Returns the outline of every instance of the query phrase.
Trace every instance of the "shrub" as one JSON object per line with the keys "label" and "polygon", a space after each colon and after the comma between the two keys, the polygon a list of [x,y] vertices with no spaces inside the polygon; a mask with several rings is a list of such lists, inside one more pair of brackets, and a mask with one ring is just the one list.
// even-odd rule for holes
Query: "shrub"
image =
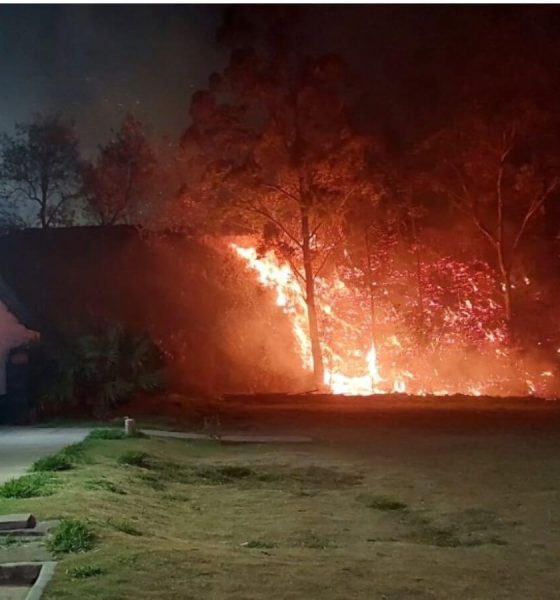
{"label": "shrub", "polygon": [[48,540],[47,545],[50,550],[55,553],[68,553],[87,552],[93,547],[94,539],[94,534],[83,520],[69,518],[62,521],[56,529],[52,537]]}
{"label": "shrub", "polygon": [[47,373],[40,375],[41,382],[35,392],[41,402],[54,404],[69,403],[79,404],[95,414],[104,413],[109,409],[127,400],[138,392],[148,392],[160,389],[164,386],[163,357],[151,339],[145,336],[131,333],[118,326],[106,326],[86,333],[69,335],[56,345],[45,349],[44,362],[50,366]]}
{"label": "shrub", "polygon": [[0,486],[0,497],[9,498],[27,498],[51,495],[54,491],[54,487],[58,482],[53,476],[43,472],[38,472],[16,478],[9,480]]}
{"label": "shrub", "polygon": [[53,454],[37,460],[33,464],[31,468],[32,472],[48,472],[69,470],[73,468],[73,464],[69,458],[62,452]]}
{"label": "shrub", "polygon": [[150,458],[148,454],[144,452],[136,451],[129,451],[122,454],[118,459],[119,464],[123,464],[145,468],[150,468],[149,458]]}

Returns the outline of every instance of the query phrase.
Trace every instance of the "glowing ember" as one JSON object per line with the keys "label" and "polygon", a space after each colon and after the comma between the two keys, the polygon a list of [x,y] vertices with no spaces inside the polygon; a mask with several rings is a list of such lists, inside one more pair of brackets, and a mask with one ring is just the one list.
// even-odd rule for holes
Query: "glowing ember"
{"label": "glowing ember", "polygon": [[[356,286],[347,285],[336,272],[327,279],[320,277],[315,279],[317,309],[321,335],[321,347],[324,363],[324,384],[335,394],[361,395],[399,393],[443,395],[462,393],[475,396],[523,393],[538,394],[547,391],[536,379],[553,381],[554,373],[541,367],[525,368],[515,362],[500,315],[500,307],[489,292],[492,281],[482,265],[470,270],[467,264],[445,260],[430,266],[434,273],[426,273],[426,324],[431,330],[430,338],[420,343],[413,328],[405,326],[392,305],[377,304],[377,344],[372,343],[370,323],[364,321],[367,305]],[[255,247],[244,245],[230,244],[232,248],[257,275],[259,283],[273,292],[276,304],[289,319],[303,368],[310,372],[314,369],[304,289],[291,267],[281,262],[272,249],[261,255]],[[455,304],[448,304],[450,293],[456,298]],[[387,290],[380,290],[381,297],[387,297]]]}

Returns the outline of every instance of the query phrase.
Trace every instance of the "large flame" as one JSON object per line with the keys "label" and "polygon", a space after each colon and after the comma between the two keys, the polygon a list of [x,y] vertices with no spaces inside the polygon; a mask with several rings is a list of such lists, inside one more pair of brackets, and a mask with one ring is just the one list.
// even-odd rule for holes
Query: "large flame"
{"label": "large flame", "polygon": [[[363,395],[393,393],[402,393],[442,395],[457,393],[476,395],[539,394],[544,389],[543,382],[551,381],[552,371],[527,372],[521,379],[521,387],[509,386],[508,379],[515,370],[508,354],[507,335],[503,328],[485,325],[484,313],[490,314],[500,307],[490,298],[480,296],[481,292],[473,281],[469,285],[477,299],[461,298],[456,308],[444,307],[442,321],[447,329],[433,342],[430,356],[408,337],[406,344],[394,333],[387,335],[376,344],[371,341],[371,334],[364,333],[363,319],[364,307],[357,296],[337,275],[328,279],[316,278],[316,304],[322,324],[321,348],[324,362],[324,383],[334,394]],[[231,247],[257,275],[259,283],[273,292],[277,305],[289,318],[303,369],[312,372],[313,362],[304,289],[289,265],[280,261],[274,251],[270,250],[261,255],[254,246],[232,243]],[[464,361],[469,354],[463,350],[465,340],[460,340],[467,323],[470,338],[476,338],[485,349],[474,354],[479,369],[486,366],[485,375],[478,377],[466,374],[472,364],[458,363],[450,378],[448,366],[453,351]],[[494,365],[506,365],[501,373],[494,372]],[[461,273],[465,266],[451,265]]]}
{"label": "large flame", "polygon": [[[280,263],[272,250],[260,256],[254,247],[244,247],[232,243],[234,251],[247,262],[248,266],[256,272],[260,283],[274,292],[276,297],[276,303],[290,319],[303,367],[308,370],[312,369],[313,363],[310,340],[308,333],[307,308],[302,288],[288,265]],[[382,387],[383,380],[378,363],[375,344],[371,343],[369,349],[363,358],[363,374],[351,375],[339,367],[344,363],[342,358],[334,352],[333,348],[322,341],[322,350],[327,364],[324,371],[324,383],[336,394],[364,395],[387,392],[388,390],[402,393],[406,392],[406,385],[402,377]],[[331,306],[319,300],[319,309],[335,318]],[[345,286],[339,279],[336,284],[339,289]]]}

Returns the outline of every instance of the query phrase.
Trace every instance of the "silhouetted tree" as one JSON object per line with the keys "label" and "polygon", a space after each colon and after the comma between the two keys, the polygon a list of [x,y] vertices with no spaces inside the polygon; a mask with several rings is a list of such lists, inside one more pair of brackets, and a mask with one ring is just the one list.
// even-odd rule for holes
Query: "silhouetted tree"
{"label": "silhouetted tree", "polygon": [[0,141],[0,169],[1,193],[4,201],[10,203],[15,217],[31,224],[37,224],[44,229],[51,226],[67,224],[73,220],[76,203],[81,191],[81,180],[80,175],[81,165],[77,139],[72,125],[66,123],[58,116],[42,116],[38,115],[30,122],[16,125],[15,135],[3,135]]}
{"label": "silhouetted tree", "polygon": [[99,154],[94,164],[86,167],[84,177],[86,193],[87,211],[94,220],[101,225],[111,225],[121,222],[137,222],[142,219],[142,212],[153,191],[156,163],[155,154],[145,134],[142,123],[129,113],[123,121],[118,131],[114,132],[113,138],[105,145],[100,147]]}
{"label": "silhouetted tree", "polygon": [[344,65],[337,56],[302,57],[284,37],[280,20],[258,38],[254,47],[235,48],[223,76],[212,75],[209,88],[194,95],[191,106],[192,124],[183,137],[185,171],[187,178],[183,197],[188,201],[201,201],[216,211],[228,231],[258,235],[266,248],[274,247],[289,263],[305,291],[314,370],[314,384],[322,385],[324,371],[316,304],[315,280],[328,266],[344,240],[342,219],[350,198],[368,193],[367,165],[370,140],[354,131],[350,117],[351,98]]}

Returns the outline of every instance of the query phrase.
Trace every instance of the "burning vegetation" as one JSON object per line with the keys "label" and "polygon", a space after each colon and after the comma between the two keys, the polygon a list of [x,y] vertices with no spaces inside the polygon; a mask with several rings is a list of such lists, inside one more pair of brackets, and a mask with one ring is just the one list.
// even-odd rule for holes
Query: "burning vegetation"
{"label": "burning vegetation", "polygon": [[[140,225],[163,259],[154,266],[141,265],[165,301],[145,300],[141,323],[164,352],[175,375],[205,391],[330,391],[337,394],[488,395],[556,395],[560,386],[560,268],[560,112],[557,108],[559,45],[544,13],[527,30],[524,10],[509,13],[479,8],[470,21],[454,11],[422,13],[435,26],[425,40],[406,10],[379,9],[378,17],[388,23],[400,18],[399,43],[388,39],[377,57],[383,72],[334,42],[313,20],[316,13],[337,29],[335,18],[307,9],[238,6],[225,11],[218,38],[228,63],[191,97],[188,125],[176,143],[152,144],[141,121],[129,114],[89,165],[80,158],[77,134],[61,117],[39,117],[2,139],[0,223],[7,229],[36,225],[45,229],[87,222],[112,227],[123,223]],[[168,241],[176,234],[196,251]],[[130,322],[133,310],[127,303],[122,320]],[[395,78],[392,94],[382,86]],[[432,33],[446,43],[434,44]],[[416,43],[430,52],[417,52]]]}
{"label": "burning vegetation", "polygon": [[[209,87],[192,95],[190,126],[183,136],[180,167],[185,174],[180,215],[199,215],[199,227],[220,236],[241,235],[229,248],[244,262],[290,322],[302,369],[310,374],[308,389],[325,389],[342,394],[406,393],[410,394],[553,395],[557,385],[559,335],[553,289],[557,286],[533,261],[557,254],[556,241],[547,236],[542,224],[553,222],[560,178],[560,117],[549,107],[557,78],[543,76],[536,88],[517,78],[518,66],[502,77],[503,62],[486,64],[478,52],[463,67],[470,87],[460,94],[444,125],[416,133],[405,149],[391,149],[384,136],[361,123],[358,86],[341,57],[330,54],[305,56],[296,49],[293,20],[265,11],[254,15],[234,10],[224,27],[232,58],[223,73],[211,76]],[[540,309],[554,325],[547,327],[530,316]]]}
{"label": "burning vegetation", "polygon": [[[407,322],[406,315],[416,309],[415,302],[396,311],[387,289],[379,290],[379,301],[366,297],[351,279],[345,282],[339,274],[317,280],[317,300],[321,337],[321,351],[324,362],[322,388],[337,394],[363,395],[397,393],[420,395],[466,394],[480,396],[552,394],[554,373],[522,357],[513,347],[503,315],[503,308],[493,299],[495,282],[489,267],[482,263],[469,264],[443,259],[424,268],[426,326],[430,328],[430,339],[422,339],[422,332],[414,329],[414,322]],[[272,291],[277,305],[289,318],[303,368],[310,372],[315,368],[308,332],[308,315],[304,291],[289,265],[278,260],[272,250],[260,255],[256,247],[240,243],[231,243],[231,248],[255,273],[259,283]],[[368,312],[367,301],[375,302]]]}

